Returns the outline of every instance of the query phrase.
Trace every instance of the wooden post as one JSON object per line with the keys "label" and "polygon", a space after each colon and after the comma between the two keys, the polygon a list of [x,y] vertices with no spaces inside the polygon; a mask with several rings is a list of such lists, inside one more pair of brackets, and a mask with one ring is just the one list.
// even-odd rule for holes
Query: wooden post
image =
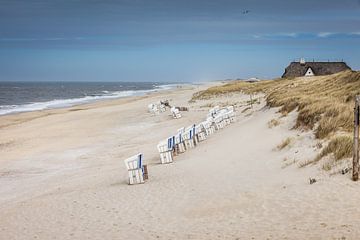
{"label": "wooden post", "polygon": [[359,123],[360,103],[360,96],[356,96],[355,99],[354,118],[354,135],[353,158],[353,172],[352,177],[353,181],[357,181],[359,177]]}

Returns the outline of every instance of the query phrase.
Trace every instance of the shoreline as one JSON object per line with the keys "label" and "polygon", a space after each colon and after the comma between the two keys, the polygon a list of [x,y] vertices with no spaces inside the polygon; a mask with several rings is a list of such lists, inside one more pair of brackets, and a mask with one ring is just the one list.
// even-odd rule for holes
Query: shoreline
{"label": "shoreline", "polygon": [[169,89],[157,89],[154,91],[148,92],[141,95],[135,95],[131,96],[121,97],[110,99],[101,99],[90,102],[78,104],[72,106],[68,106],[56,108],[51,108],[39,110],[19,112],[1,115],[0,116],[0,129],[5,127],[43,117],[56,114],[62,114],[67,112],[87,110],[93,108],[98,108],[106,106],[110,106],[119,104],[123,104],[128,102],[135,101],[141,99],[164,94],[169,94],[178,91],[186,89],[194,88],[198,86],[207,88],[207,86],[213,86],[213,83],[205,82],[207,83],[195,84],[189,83],[183,84],[179,84]]}
{"label": "shoreline", "polygon": [[[128,90],[116,91],[120,95],[101,95],[87,96],[75,98],[54,99],[42,102],[38,102],[19,104],[15,106],[21,108],[26,108],[32,105],[43,105],[42,107],[38,107],[38,109],[22,110],[17,110],[14,108],[12,112],[6,113],[1,113],[0,116],[4,116],[13,115],[30,112],[42,111],[60,109],[64,109],[79,106],[95,103],[103,101],[122,99],[124,98],[133,97],[145,96],[149,94],[158,93],[188,86],[195,86],[195,83],[181,83],[177,84],[168,84],[160,85],[153,89],[135,90]],[[129,91],[132,92],[130,95],[126,95]],[[90,97],[94,99],[87,99],[85,98]],[[55,102],[60,102],[56,105]],[[110,93],[115,94],[115,92]]]}

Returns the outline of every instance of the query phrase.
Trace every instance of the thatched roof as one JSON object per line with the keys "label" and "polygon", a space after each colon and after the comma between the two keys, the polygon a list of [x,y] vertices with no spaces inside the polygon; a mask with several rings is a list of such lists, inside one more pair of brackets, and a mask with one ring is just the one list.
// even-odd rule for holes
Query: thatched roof
{"label": "thatched roof", "polygon": [[282,77],[284,78],[291,77],[300,77],[305,75],[306,71],[310,68],[311,68],[315,76],[324,75],[328,75],[351,69],[345,62],[304,62],[306,63],[302,64],[299,62],[292,62],[285,70],[285,72]]}

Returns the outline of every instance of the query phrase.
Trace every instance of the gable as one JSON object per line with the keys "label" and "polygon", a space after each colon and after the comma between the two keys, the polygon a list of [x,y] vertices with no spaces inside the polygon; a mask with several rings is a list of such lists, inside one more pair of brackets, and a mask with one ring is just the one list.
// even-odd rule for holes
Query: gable
{"label": "gable", "polygon": [[306,72],[305,75],[306,76],[314,76],[315,75],[311,67],[309,67]]}

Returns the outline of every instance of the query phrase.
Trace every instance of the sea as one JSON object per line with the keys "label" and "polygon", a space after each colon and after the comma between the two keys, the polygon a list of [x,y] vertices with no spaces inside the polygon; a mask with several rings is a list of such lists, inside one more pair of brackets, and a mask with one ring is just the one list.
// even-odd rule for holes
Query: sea
{"label": "sea", "polygon": [[112,99],[144,95],[148,93],[159,91],[168,90],[175,87],[180,84],[169,83],[149,82],[61,82],[0,82],[0,115],[4,115],[25,112],[67,107],[108,99]]}

